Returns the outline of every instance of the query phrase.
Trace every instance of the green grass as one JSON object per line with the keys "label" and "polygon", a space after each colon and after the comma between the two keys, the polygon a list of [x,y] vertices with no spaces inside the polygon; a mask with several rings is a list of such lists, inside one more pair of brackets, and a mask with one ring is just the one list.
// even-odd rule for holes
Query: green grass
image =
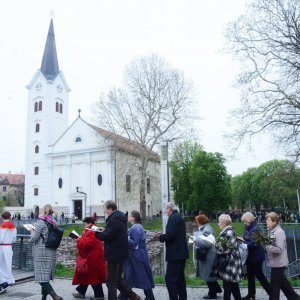
{"label": "green grass", "polygon": [[56,263],[55,276],[59,277],[68,278],[72,278],[74,273],[74,269],[67,268],[65,267],[60,263],[58,263],[57,265]]}

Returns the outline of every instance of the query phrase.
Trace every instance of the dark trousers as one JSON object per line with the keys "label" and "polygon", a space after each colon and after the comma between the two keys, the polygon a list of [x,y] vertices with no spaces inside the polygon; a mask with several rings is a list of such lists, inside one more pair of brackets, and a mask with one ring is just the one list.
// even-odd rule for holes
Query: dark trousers
{"label": "dark trousers", "polygon": [[[145,296],[145,300],[155,300],[154,293],[153,295],[153,290],[151,289],[145,289],[143,290],[146,297]],[[126,300],[129,299],[125,296],[121,294],[119,294],[118,299],[119,300]]]}
{"label": "dark trousers", "polygon": [[127,298],[131,300],[138,299],[138,297],[128,286],[126,282],[122,277],[123,269],[123,264],[121,263],[115,263],[107,262],[107,276],[106,283],[108,290],[108,300],[117,300],[117,290],[119,290],[120,291],[122,295],[126,296]]}
{"label": "dark trousers", "polygon": [[[94,293],[94,295],[96,298],[99,297],[104,297],[103,288],[102,289],[102,284],[97,284],[99,285],[91,285],[93,289]],[[85,295],[88,287],[88,285],[78,285],[76,289],[80,294]]]}
{"label": "dark trousers", "polygon": [[257,278],[260,283],[267,293],[269,296],[270,294],[270,285],[263,272],[262,267],[262,262],[257,262],[259,263],[250,263],[246,265],[247,270],[248,288],[248,296],[250,296],[254,298],[256,293],[255,282],[255,278]]}
{"label": "dark trousers", "polygon": [[271,290],[269,299],[272,300],[279,300],[280,298],[280,289],[281,289],[288,300],[299,300],[300,296],[296,293],[288,281],[284,273],[286,268],[284,267],[280,267],[282,268],[271,268],[271,275],[270,288]]}
{"label": "dark trousers", "polygon": [[207,284],[207,285],[209,289],[208,294],[210,296],[217,296],[217,293],[222,293],[222,290],[218,282],[219,281],[210,281],[205,283]]}
{"label": "dark trousers", "polygon": [[170,300],[187,300],[187,293],[185,279],[184,272],[185,264],[186,260],[179,260],[177,261],[168,261],[167,266],[165,277],[166,286],[168,291]]}
{"label": "dark trousers", "polygon": [[53,288],[49,282],[42,282],[44,283],[40,283],[42,290],[41,292],[43,296],[47,296],[49,294],[54,291]]}
{"label": "dark trousers", "polygon": [[224,296],[223,297],[224,300],[230,300],[231,298],[231,294],[232,294],[235,300],[241,300],[241,296],[240,292],[239,285],[237,282],[233,282],[223,281]]}

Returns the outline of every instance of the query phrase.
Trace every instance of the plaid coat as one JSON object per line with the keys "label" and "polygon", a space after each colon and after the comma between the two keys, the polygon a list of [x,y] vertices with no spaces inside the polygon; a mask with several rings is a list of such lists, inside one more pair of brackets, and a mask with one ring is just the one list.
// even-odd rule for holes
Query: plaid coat
{"label": "plaid coat", "polygon": [[237,282],[241,281],[242,277],[242,265],[235,232],[231,226],[227,226],[220,234],[220,238],[224,239],[227,242],[221,245],[216,243],[216,250],[218,255],[223,255],[227,258],[229,262],[224,271],[219,269],[219,274],[222,280],[230,282]]}
{"label": "plaid coat", "polygon": [[35,281],[40,283],[41,282],[48,282],[54,278],[54,274],[56,261],[56,250],[45,247],[42,239],[41,234],[43,234],[45,240],[47,239],[48,229],[46,223],[39,219],[35,225],[35,229],[32,233],[30,241],[32,242],[33,246],[33,259],[34,267]]}

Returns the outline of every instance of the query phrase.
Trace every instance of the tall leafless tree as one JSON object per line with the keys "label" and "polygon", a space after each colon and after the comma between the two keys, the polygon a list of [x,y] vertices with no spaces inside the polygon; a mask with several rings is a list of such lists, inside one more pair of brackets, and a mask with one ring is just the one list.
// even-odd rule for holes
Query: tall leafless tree
{"label": "tall leafless tree", "polygon": [[120,88],[113,88],[106,94],[102,94],[99,100],[96,104],[95,114],[100,127],[123,136],[139,144],[138,148],[140,179],[139,187],[140,193],[140,211],[143,219],[146,215],[145,186],[146,185],[147,167],[149,159],[153,156],[153,151],[162,140],[175,140],[183,136],[189,126],[189,122],[192,112],[192,83],[184,78],[184,74],[180,71],[172,67],[162,58],[157,55],[148,56],[135,58],[125,69],[124,76],[124,86]]}
{"label": "tall leafless tree", "polygon": [[238,129],[231,136],[238,145],[246,139],[262,132],[270,132],[279,146],[284,148],[287,154],[294,155],[297,160],[300,154],[299,133],[300,113],[300,0],[252,0],[245,14],[234,22],[229,24],[225,33],[227,40],[226,49],[233,54],[234,58],[238,58],[242,64],[242,70],[235,85],[241,90],[241,106],[232,112],[232,116],[238,123]]}

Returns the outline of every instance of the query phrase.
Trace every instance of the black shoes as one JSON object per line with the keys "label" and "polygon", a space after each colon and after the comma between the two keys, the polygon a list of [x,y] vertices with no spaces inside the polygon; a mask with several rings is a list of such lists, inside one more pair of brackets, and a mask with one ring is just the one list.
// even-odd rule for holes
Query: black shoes
{"label": "black shoes", "polygon": [[205,295],[202,299],[217,299],[217,296],[215,295],[210,295],[209,294]]}
{"label": "black shoes", "polygon": [[241,299],[248,300],[255,300],[255,296],[251,296],[247,295],[247,296],[241,298]]}

